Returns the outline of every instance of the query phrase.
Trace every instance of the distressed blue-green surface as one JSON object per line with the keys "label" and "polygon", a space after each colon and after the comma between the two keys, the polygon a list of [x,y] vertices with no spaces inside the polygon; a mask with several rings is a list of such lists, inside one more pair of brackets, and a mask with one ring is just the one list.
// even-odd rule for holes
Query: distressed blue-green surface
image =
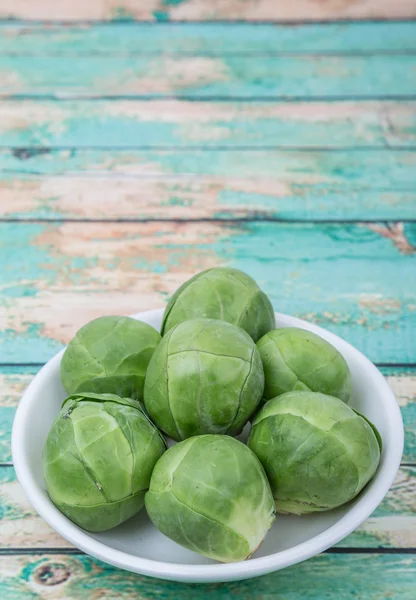
{"label": "distressed blue-green surface", "polygon": [[[0,25],[0,94],[35,97],[34,103],[0,102],[0,146],[16,146],[15,153],[0,150],[0,211],[9,218],[80,218],[61,204],[59,194],[39,200],[37,186],[18,191],[25,207],[13,205],[13,190],[28,184],[61,182],[65,193],[66,178],[91,180],[91,194],[97,177],[110,185],[100,204],[104,219],[117,219],[119,215],[102,208],[121,179],[138,183],[150,177],[168,193],[150,216],[169,218],[170,207],[183,206],[182,218],[189,218],[206,196],[208,218],[259,217],[300,220],[304,223],[178,224],[101,224],[85,246],[91,224],[4,223],[0,227],[0,313],[9,327],[0,327],[0,361],[6,363],[43,362],[62,347],[61,317],[56,314],[70,291],[79,289],[90,309],[105,296],[111,304],[116,272],[148,289],[150,276],[155,300],[165,303],[167,292],[162,283],[167,274],[189,276],[209,255],[211,263],[234,265],[254,275],[270,295],[277,309],[320,323],[351,341],[377,362],[415,363],[416,295],[414,287],[416,235],[415,222],[363,226],[313,221],[360,219],[372,221],[415,219],[415,109],[399,101],[396,106],[361,104],[358,111],[346,113],[333,100],[416,96],[416,23],[374,23],[289,26],[202,24],[152,26],[127,24],[68,27],[9,23]],[[170,599],[321,600],[335,596],[337,600],[413,600],[416,575],[414,554],[326,554],[289,569],[247,582],[209,585],[186,585],[153,580],[118,570],[85,556],[3,555],[0,571],[0,597],[5,600],[53,598]],[[408,546],[414,521],[414,467],[400,470],[406,481],[395,486],[373,516],[371,528],[355,532],[340,544],[346,549]],[[174,113],[180,108],[154,103],[155,116],[143,119],[115,102],[40,102],[39,96],[181,97],[228,98],[222,113],[200,123],[212,104],[190,105],[181,124]],[[28,547],[39,535],[35,518],[17,494],[12,468],[0,468],[0,512],[6,533],[22,518],[24,525],[14,544]],[[18,381],[37,369],[1,368],[0,377],[12,375],[10,395],[0,407],[0,460],[10,461],[10,432],[16,396],[21,393]],[[404,461],[415,462],[416,406],[410,385],[401,407],[406,430]],[[274,98],[291,99],[291,117],[265,117],[253,95],[272,107]],[[155,17],[164,20],[181,0],[166,0],[155,6]],[[71,146],[73,150],[36,154],[30,146]],[[309,119],[295,117],[303,107],[293,99],[304,98],[310,105]],[[183,182],[202,186],[191,202]],[[300,151],[260,150],[261,146],[305,148]],[[114,7],[114,17],[130,17],[129,9]],[[172,147],[172,152],[143,151],[143,147]],[[250,111],[230,99],[237,96],[246,98]],[[186,146],[212,147],[210,151],[185,150]],[[319,96],[329,101],[319,106],[311,101]],[[141,204],[134,212],[130,217],[141,219]],[[321,118],[335,108],[334,119]],[[233,152],[216,151],[215,146],[225,146]],[[137,111],[142,118],[146,108],[140,105]],[[390,149],[408,146],[406,153]],[[277,192],[278,183],[288,186]]]}
{"label": "distressed blue-green surface", "polygon": [[[5,330],[0,335],[0,360],[8,362],[29,362],[45,360],[62,345],[42,333],[50,312],[45,307],[43,320],[31,322],[30,305],[39,306],[37,298],[44,287],[55,290],[48,302],[59,303],[70,288],[89,284],[84,303],[94,306],[94,295],[112,291],[111,272],[121,267],[145,282],[156,261],[136,254],[133,241],[145,240],[148,248],[153,247],[162,253],[163,259],[158,268],[162,280],[168,270],[185,269],[183,279],[192,274],[209,251],[214,254],[216,263],[242,268],[254,277],[269,295],[276,310],[301,317],[326,327],[350,341],[376,362],[416,363],[414,339],[416,324],[416,293],[413,285],[416,259],[413,246],[400,247],[400,240],[406,243],[406,235],[413,239],[415,223],[407,223],[395,242],[364,225],[318,224],[298,223],[249,222],[234,225],[218,223],[205,231],[196,224],[173,225],[168,223],[160,224],[156,239],[151,225],[117,225],[118,234],[129,240],[130,252],[120,257],[116,246],[111,243],[113,233],[104,223],[100,228],[100,234],[89,242],[90,256],[73,256],[63,253],[59,246],[51,247],[47,241],[52,234],[59,245],[59,235],[70,235],[60,225],[4,223],[0,225],[0,239],[3,263],[0,273],[0,283],[3,287],[2,309],[12,316],[19,299],[26,296],[27,315],[24,330]],[[81,223],[70,234],[75,247],[95,224]],[[162,306],[166,299],[162,284],[160,292],[155,294],[155,304]],[[103,268],[101,278],[91,280],[90,269]],[[193,256],[192,272],[186,265],[191,252]],[[193,227],[198,232],[196,244],[192,234]],[[182,235],[187,230],[189,238]],[[390,232],[382,228],[387,236]]]}
{"label": "distressed blue-green surface", "polygon": [[373,148],[388,149],[416,146],[416,102],[339,102],[328,106],[321,102],[286,105],[281,101],[273,104],[258,102],[200,102],[159,100],[151,103],[139,100],[125,101],[82,100],[74,101],[30,101],[2,100],[0,104],[0,141],[2,146],[19,147],[129,148],[150,147],[175,148],[193,147],[234,149],[241,148]]}
{"label": "distressed blue-green surface", "polygon": [[[231,152],[210,150],[196,151],[95,150],[42,151],[26,150],[0,151],[0,212],[3,218],[94,218],[113,219],[168,218],[170,207],[184,207],[173,215],[182,219],[204,217],[225,219],[246,217],[308,220],[395,220],[416,218],[416,152],[385,150],[336,151],[327,150],[315,151],[235,150]],[[107,178],[109,187],[99,206],[85,202],[82,214],[76,204],[60,203],[69,184],[73,190],[102,188]],[[151,184],[155,188],[153,209],[142,212],[145,201],[140,194],[141,185],[147,190]],[[26,189],[27,200],[23,206],[13,201],[17,193],[12,190]],[[130,195],[136,191],[138,197],[127,212],[124,206],[124,194]],[[120,191],[123,181],[129,183],[128,191]],[[119,202],[107,202],[116,197]]]}
{"label": "distressed blue-green surface", "polygon": [[0,407],[0,462],[9,462],[12,460],[11,451],[11,433],[14,416],[15,412],[15,408],[11,407]]}
{"label": "distressed blue-green surface", "polygon": [[[32,366],[20,366],[16,367],[10,366],[0,366],[0,463],[6,463],[12,461],[11,450],[11,433],[16,406],[25,388],[33,376],[38,372],[39,368]],[[1,478],[8,470],[0,469],[0,484],[3,480]],[[0,499],[0,516],[2,508]]]}
{"label": "distressed blue-green surface", "polygon": [[376,150],[321,150],[317,151],[301,150],[249,150],[219,151],[211,149],[203,150],[142,150],[138,149],[120,150],[95,150],[81,149],[53,150],[29,148],[21,150],[0,150],[0,173],[3,179],[12,176],[48,175],[91,176],[131,177],[152,176],[161,180],[165,174],[169,178],[189,176],[203,180],[207,177],[212,177],[255,180],[263,178],[267,181],[284,182],[297,177],[299,187],[310,178],[327,181],[335,186],[357,185],[370,192],[399,191],[411,193],[415,185],[416,151]]}
{"label": "distressed blue-green surface", "polygon": [[335,99],[353,97],[365,99],[369,98],[391,96],[396,98],[414,96],[416,88],[416,55],[399,55],[278,57],[229,56],[215,57],[142,57],[87,56],[77,62],[75,69],[72,57],[28,56],[0,56],[0,69],[3,78],[0,89],[0,96],[24,95],[29,97],[44,96],[106,96],[117,97],[121,96],[154,98],[171,96],[201,98],[235,97],[242,98],[320,98]]}
{"label": "distressed blue-green surface", "polygon": [[252,54],[311,53],[335,53],[416,51],[416,24],[412,22],[396,23],[348,23],[300,24],[296,27],[283,24],[265,24],[260,27],[245,23],[188,23],[169,25],[151,23],[92,24],[82,27],[74,26],[44,25],[25,23],[2,22],[0,26],[0,54],[67,54],[71,55],[98,54],[181,54],[204,55]]}
{"label": "distressed blue-green surface", "polygon": [[[86,556],[27,556],[2,558],[4,567],[0,576],[4,600],[19,600],[23,597],[34,600],[46,596],[47,582],[55,575],[57,582],[53,589],[56,596],[60,593],[64,598],[92,598],[103,593],[109,598],[151,600],[158,598],[169,600],[205,600],[210,597],[219,600],[227,600],[231,598],[265,600],[322,600],[336,594],[337,600],[348,600],[355,598],[370,600],[395,599],[414,600],[414,582],[416,575],[416,561],[413,556],[398,553],[393,555],[347,555],[326,554],[318,556],[306,562],[257,579],[220,584],[181,584],[152,579],[125,572]],[[8,575],[7,563],[15,565],[13,576]]]}

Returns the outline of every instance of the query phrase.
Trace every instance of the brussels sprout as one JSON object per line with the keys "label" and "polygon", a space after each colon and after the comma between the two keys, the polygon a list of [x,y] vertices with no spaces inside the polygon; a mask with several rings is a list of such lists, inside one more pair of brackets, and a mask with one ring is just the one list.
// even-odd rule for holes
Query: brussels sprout
{"label": "brussels sprout", "polygon": [[123,397],[129,397],[135,399],[142,399],[145,374],[150,359],[161,338],[158,332],[147,324],[128,317],[108,316],[93,320],[82,327],[69,344],[62,358],[60,371],[62,384],[69,394],[82,391],[101,393],[113,393]]}
{"label": "brussels sprout", "polygon": [[342,355],[328,342],[311,332],[298,328],[283,328],[270,331],[259,340],[257,344],[263,364],[265,379],[264,399],[267,400],[289,391],[296,390],[313,391],[337,397],[347,403],[351,393],[351,376],[348,365]]}
{"label": "brussels sprout", "polygon": [[118,525],[140,511],[144,504],[144,497],[148,488],[153,467],[166,449],[165,441],[159,432],[149,420],[139,402],[109,394],[84,393],[70,396],[65,402],[47,437],[43,452],[43,469],[46,487],[53,502],[66,516],[80,527],[93,532],[104,531]]}
{"label": "brussels sprout", "polygon": [[241,327],[256,341],[264,334],[275,326],[275,320],[273,308],[267,296],[261,290],[253,279],[242,271],[231,268],[213,268],[197,274],[181,286],[173,295],[166,308],[162,325],[162,336],[174,326],[187,320],[201,317],[219,319]]}
{"label": "brussels sprout", "polygon": [[197,319],[181,323],[169,331],[156,350],[149,364],[145,382],[144,395],[146,409],[156,425],[170,437],[178,441],[198,434],[211,433],[235,435],[240,432],[261,400],[264,384],[264,376],[260,357],[254,342],[245,331],[226,322],[212,319]]}
{"label": "brussels sprout", "polygon": [[204,435],[191,438],[170,448],[158,462],[153,472],[149,490],[145,497],[145,505],[151,520],[162,533],[183,546],[210,558],[225,562],[232,562],[246,559],[258,549],[275,518],[273,497],[264,470],[255,455],[242,443],[228,436],[216,435]]}
{"label": "brussels sprout", "polygon": [[353,499],[374,475],[380,459],[381,446],[378,433],[374,426],[346,404],[337,398],[314,392],[296,391],[289,392],[269,401],[257,414],[247,443],[262,462],[268,476],[276,503],[277,512],[303,514],[335,508]]}

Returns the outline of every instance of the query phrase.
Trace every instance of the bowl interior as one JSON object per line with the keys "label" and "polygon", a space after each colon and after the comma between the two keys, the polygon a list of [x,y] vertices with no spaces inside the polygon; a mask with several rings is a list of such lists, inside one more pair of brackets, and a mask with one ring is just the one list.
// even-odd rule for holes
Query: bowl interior
{"label": "bowl interior", "polygon": [[[277,327],[298,326],[311,330],[325,338],[339,349],[346,359],[352,372],[353,390],[351,405],[369,418],[378,428],[383,439],[383,449],[381,463],[375,477],[355,501],[336,510],[301,517],[289,516],[278,516],[265,541],[255,555],[254,560],[293,548],[322,534],[338,523],[344,523],[349,514],[353,516],[351,521],[338,530],[337,539],[341,538],[358,525],[373,510],[386,492],[397,469],[401,454],[402,434],[400,415],[388,386],[378,370],[360,353],[338,337],[324,330],[294,318],[276,314]],[[77,534],[85,538],[85,534],[58,512],[49,499],[44,486],[41,464],[41,453],[49,429],[66,395],[59,378],[60,353],[46,365],[34,380],[25,395],[13,434],[13,453],[19,478],[32,503],[45,519],[73,542],[77,544]],[[134,568],[134,557],[185,565],[208,565],[214,562],[179,546],[157,531],[143,510],[139,515],[111,531],[87,535],[109,548],[129,554],[132,560],[128,568]],[[159,329],[161,323],[162,311],[153,311],[135,316]],[[66,521],[66,529],[54,526],[57,518]],[[315,551],[309,547],[308,554],[313,554],[323,549],[322,543],[316,545]],[[329,536],[324,544],[328,546],[336,540]],[[359,505],[367,502],[365,510],[360,510]]]}

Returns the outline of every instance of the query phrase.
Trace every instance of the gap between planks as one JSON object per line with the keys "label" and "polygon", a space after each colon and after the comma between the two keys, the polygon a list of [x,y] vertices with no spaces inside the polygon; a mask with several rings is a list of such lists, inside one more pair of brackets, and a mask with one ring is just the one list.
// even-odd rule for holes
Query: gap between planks
{"label": "gap between planks", "polygon": [[0,91],[0,101],[15,101],[19,102],[28,100],[36,102],[51,101],[55,102],[78,101],[111,101],[116,102],[121,100],[131,102],[139,101],[144,102],[149,102],[165,100],[170,101],[202,102],[212,104],[221,102],[231,104],[236,102],[269,104],[280,103],[289,104],[322,102],[326,103],[380,101],[405,102],[416,100],[416,94],[412,93],[394,94],[362,94],[316,95],[312,96],[308,95],[277,94],[265,96],[251,95],[221,95],[217,94],[205,95],[193,95],[180,93],[176,94],[149,93],[137,94],[125,94],[109,95],[105,93],[97,92],[97,94],[64,92],[48,93],[9,93]]}
{"label": "gap between planks", "polygon": [[[385,547],[376,548],[366,547],[332,547],[323,551],[321,554],[399,554],[416,554],[416,547],[405,548],[393,547],[389,548]],[[88,554],[76,548],[57,547],[50,548],[37,547],[19,548],[0,548],[0,556],[12,555],[33,555],[38,554],[53,555],[55,554],[88,556]]]}
{"label": "gap between planks", "polygon": [[192,20],[180,19],[170,20],[158,20],[145,19],[137,20],[127,17],[116,17],[109,19],[73,19],[69,20],[48,18],[17,18],[0,16],[0,27],[7,26],[40,26],[79,27],[89,26],[106,27],[144,26],[154,28],[164,27],[168,28],[177,27],[212,26],[229,27],[235,25],[251,27],[262,27],[270,25],[296,27],[307,26],[348,25],[346,26],[366,24],[368,25],[401,24],[416,23],[416,8],[415,15],[398,17],[364,17],[359,19],[343,17],[335,19],[312,19],[308,18],[290,19],[258,19],[254,20],[239,18],[209,20],[196,18]]}
{"label": "gap between planks", "polygon": [[249,223],[253,222],[306,224],[355,225],[368,224],[385,226],[403,223],[412,224],[416,223],[416,218],[403,218],[382,220],[364,219],[313,219],[309,218],[305,219],[271,217],[259,215],[260,216],[253,215],[245,217],[225,216],[220,217],[194,218],[164,218],[160,217],[148,218],[69,218],[49,217],[51,218],[24,217],[20,218],[16,217],[0,217],[0,223],[44,223],[59,224],[70,223],[74,224],[81,223],[103,224],[108,223],[132,224],[136,223],[140,224],[153,223],[189,224],[207,223],[220,224],[224,222],[231,225],[234,223]]}

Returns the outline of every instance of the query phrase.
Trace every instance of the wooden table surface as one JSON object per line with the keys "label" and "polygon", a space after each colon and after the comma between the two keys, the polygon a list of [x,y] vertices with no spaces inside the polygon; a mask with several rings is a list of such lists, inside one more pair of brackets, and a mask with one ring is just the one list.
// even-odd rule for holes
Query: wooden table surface
{"label": "wooden table surface", "polygon": [[[1,600],[52,599],[186,599],[241,600],[415,599],[416,569],[416,37],[416,0],[81,0],[1,0],[0,5],[0,516],[0,596]],[[321,324],[356,345],[380,367],[398,397],[406,429],[403,462],[392,489],[375,513],[355,532],[331,550],[300,565],[254,580],[231,584],[191,585],[162,582],[121,571],[82,554],[49,528],[32,510],[15,478],[10,451],[10,435],[15,408],[26,385],[41,366],[68,341],[82,323],[101,314],[127,314],[163,305],[174,289],[196,271],[217,265],[229,265],[249,271],[269,294],[276,309]]]}

